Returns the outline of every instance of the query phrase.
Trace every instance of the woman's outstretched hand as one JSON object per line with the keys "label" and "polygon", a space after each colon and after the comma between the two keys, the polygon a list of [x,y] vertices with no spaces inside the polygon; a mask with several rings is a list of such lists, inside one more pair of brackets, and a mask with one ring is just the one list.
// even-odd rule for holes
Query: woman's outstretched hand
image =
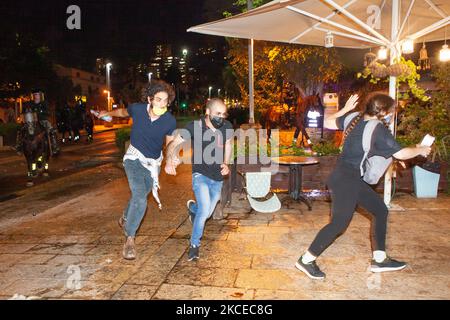
{"label": "woman's outstretched hand", "polygon": [[358,94],[353,94],[355,95],[351,95],[347,101],[344,107],[347,113],[348,112],[352,110],[357,106],[359,97]]}

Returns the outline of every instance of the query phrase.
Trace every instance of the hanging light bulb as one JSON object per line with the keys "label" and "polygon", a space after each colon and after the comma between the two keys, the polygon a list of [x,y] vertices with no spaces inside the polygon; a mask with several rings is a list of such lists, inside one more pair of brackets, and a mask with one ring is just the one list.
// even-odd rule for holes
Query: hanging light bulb
{"label": "hanging light bulb", "polygon": [[446,43],[446,35],[447,27],[445,27],[445,41],[443,46],[441,50],[440,51],[439,57],[440,61],[445,62],[446,62],[450,61],[450,49],[449,49],[447,44]]}
{"label": "hanging light bulb", "polygon": [[387,59],[387,53],[388,51],[386,47],[383,46],[379,49],[378,53],[377,58],[378,56],[378,60],[383,60]]}
{"label": "hanging light bulb", "polygon": [[421,70],[428,70],[431,68],[427,50],[426,47],[425,42],[423,42],[423,45],[420,51],[419,50],[419,55],[418,68]]}
{"label": "hanging light bulb", "polygon": [[410,38],[406,38],[402,44],[401,49],[402,49],[402,53],[407,54],[413,53],[414,51],[414,41]]}
{"label": "hanging light bulb", "polygon": [[439,57],[440,61],[445,62],[446,62],[450,61],[450,50],[447,44],[444,44],[441,50],[440,49],[440,53]]}
{"label": "hanging light bulb", "polygon": [[330,48],[334,46],[334,38],[331,32],[327,32],[326,36],[325,37],[325,45],[323,45],[327,48]]}

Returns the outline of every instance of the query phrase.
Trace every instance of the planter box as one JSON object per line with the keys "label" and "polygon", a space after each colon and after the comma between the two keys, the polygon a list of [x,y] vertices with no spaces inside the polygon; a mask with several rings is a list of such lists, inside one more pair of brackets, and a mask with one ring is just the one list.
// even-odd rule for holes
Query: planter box
{"label": "planter box", "polygon": [[412,170],[413,174],[414,184],[414,192],[417,198],[436,198],[438,189],[440,174],[433,173],[418,166],[414,166]]}

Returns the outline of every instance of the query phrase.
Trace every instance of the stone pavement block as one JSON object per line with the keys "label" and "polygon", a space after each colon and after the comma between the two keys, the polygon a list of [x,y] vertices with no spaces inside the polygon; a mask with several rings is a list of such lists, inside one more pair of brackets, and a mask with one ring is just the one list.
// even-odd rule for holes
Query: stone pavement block
{"label": "stone pavement block", "polygon": [[289,233],[290,231],[290,227],[279,227],[259,226],[239,226],[236,232],[242,233],[246,233],[267,234],[274,234],[278,233],[282,234]]}
{"label": "stone pavement block", "polygon": [[422,259],[427,260],[440,260],[446,262],[450,261],[450,250],[448,246],[428,246],[426,243],[420,246],[412,245],[392,245],[388,242],[387,249],[389,255],[396,259],[401,260],[408,262],[409,261]]}
{"label": "stone pavement block", "polygon": [[290,227],[290,232],[296,233],[298,232],[302,232],[306,230],[314,230],[318,229],[314,223],[314,222],[307,221],[289,222],[281,221],[277,221],[269,224],[270,227],[282,227],[282,226],[286,227]]}
{"label": "stone pavement block", "polygon": [[[33,265],[17,264],[11,269],[6,272],[1,276],[8,277],[14,277],[22,279],[48,278],[54,279],[58,279],[63,280],[68,278],[70,274],[69,270],[69,266],[60,266],[38,265]],[[87,277],[90,270],[86,268],[81,268],[81,275]]]}
{"label": "stone pavement block", "polygon": [[408,265],[404,272],[412,274],[423,276],[432,276],[437,275],[446,276],[450,275],[450,265],[449,260],[445,259],[406,259]]}
{"label": "stone pavement block", "polygon": [[[20,279],[17,277],[5,277],[1,276],[0,279],[0,295],[5,295],[1,292],[3,292],[3,288],[4,289],[11,285],[16,281]],[[8,295],[4,294],[7,296],[10,296]]]}
{"label": "stone pavement block", "polygon": [[124,285],[112,296],[112,300],[150,300],[157,290],[158,286],[131,285],[130,285]]}
{"label": "stone pavement block", "polygon": [[364,299],[364,296],[361,296],[356,293],[350,292],[341,293],[337,292],[321,291],[301,291],[303,292],[295,291],[273,290],[255,289],[255,300],[357,300]]}
{"label": "stone pavement block", "polygon": [[248,214],[242,219],[240,219],[241,221],[244,220],[250,221],[250,220],[270,221],[274,220],[276,216],[280,214],[279,212],[271,213],[265,213],[255,212],[253,211],[252,213]]}
{"label": "stone pavement block", "polygon": [[238,271],[236,269],[218,268],[200,268],[193,266],[184,265],[182,266],[176,266],[169,274],[165,283],[186,285],[201,286],[224,287],[232,287],[236,279]]}
{"label": "stone pavement block", "polygon": [[126,284],[133,285],[137,285],[158,286],[164,282],[167,276],[174,266],[172,263],[162,264],[157,267],[159,268],[144,266],[133,275],[127,279]]}
{"label": "stone pavement block", "polygon": [[1,234],[0,237],[0,244],[36,244],[40,242],[45,236],[44,235],[24,234]]}
{"label": "stone pavement block", "polygon": [[238,241],[236,242],[245,241],[257,241],[262,242],[263,240],[264,235],[263,234],[253,233],[245,233],[232,232],[228,233],[227,241],[233,242]]}
{"label": "stone pavement block", "polygon": [[55,257],[55,255],[43,254],[22,254],[21,253],[20,258],[17,262],[21,264],[33,264],[31,265],[38,264],[44,264],[50,260],[51,259]]}
{"label": "stone pavement block", "polygon": [[362,273],[353,273],[337,274],[334,276],[330,273],[325,280],[312,280],[294,267],[292,270],[252,270],[248,269],[240,270],[235,287],[275,290],[281,290],[305,292],[327,291],[332,292],[347,292],[357,290],[366,290],[366,282],[367,276]]}
{"label": "stone pavement block", "polygon": [[431,275],[424,277],[423,276],[411,275],[401,271],[397,272],[383,273],[381,277],[381,282],[377,294],[381,296],[386,295],[393,295],[408,297],[411,299],[415,299],[417,297],[439,297],[442,299],[450,299],[450,278],[447,276],[431,276]]}
{"label": "stone pavement block", "polygon": [[262,226],[266,227],[269,226],[269,221],[263,220],[240,220],[238,224],[239,227],[244,226]]}
{"label": "stone pavement block", "polygon": [[295,286],[293,286],[293,280],[291,276],[287,270],[278,270],[274,269],[270,270],[260,270],[240,269],[235,285],[236,287],[250,289],[255,289],[286,290],[295,290]]}
{"label": "stone pavement block", "polygon": [[268,244],[261,241],[259,242],[252,242],[248,243],[243,247],[242,254],[253,255],[259,256],[260,255],[268,256],[275,255],[280,255],[284,254],[289,255],[290,251],[289,252],[288,248],[282,247],[276,244]]}
{"label": "stone pavement block", "polygon": [[81,289],[71,289],[67,290],[65,294],[60,298],[67,299],[77,299],[96,300],[100,300],[111,299],[118,290],[122,287],[123,283],[117,282],[104,282],[84,281],[80,281]]}
{"label": "stone pavement block", "polygon": [[11,266],[22,259],[23,259],[23,254],[0,254],[0,264]]}
{"label": "stone pavement block", "polygon": [[292,270],[296,262],[299,257],[299,254],[295,255],[296,254],[274,255],[259,255],[254,257],[251,267],[253,269],[267,269],[271,270],[278,269],[283,269]]}
{"label": "stone pavement block", "polygon": [[58,243],[54,244],[40,244],[32,247],[32,249],[28,250],[28,253],[39,254],[71,254],[76,255],[83,254],[89,251],[96,246],[92,245],[80,244],[70,244],[72,243],[65,244],[61,244]]}
{"label": "stone pavement block", "polygon": [[284,234],[264,234],[264,238],[263,241],[268,244],[273,243],[277,243],[283,247],[290,247],[294,246],[300,248],[304,248],[304,251],[308,247],[313,240],[317,233],[317,230],[296,230],[293,228],[291,228],[291,232]]}
{"label": "stone pavement block", "polygon": [[200,251],[200,259],[196,261],[187,261],[187,253],[183,256],[179,263],[181,266],[190,265],[195,266],[199,268],[221,268],[225,267],[230,269],[249,268],[251,265],[252,257],[250,256],[233,253],[222,253],[219,251],[211,253],[201,248]]}
{"label": "stone pavement block", "polygon": [[[104,235],[99,238],[95,243],[97,245],[123,245],[126,239],[124,234],[123,233],[121,234],[116,234]],[[137,236],[136,239],[136,243],[138,239],[138,237]],[[139,237],[142,238],[142,237],[143,236]]]}
{"label": "stone pavement block", "polygon": [[53,266],[59,266],[80,265],[84,265],[97,264],[102,265],[107,264],[109,260],[113,260],[119,258],[119,254],[110,254],[104,255],[57,255],[46,263],[46,265]]}
{"label": "stone pavement block", "polygon": [[108,281],[125,283],[136,271],[136,267],[132,265],[128,266],[96,266],[96,270],[85,280],[97,282],[95,281],[103,282]]}
{"label": "stone pavement block", "polygon": [[20,279],[16,281],[9,286],[1,290],[0,294],[12,297],[16,294],[23,295],[27,297],[33,296],[39,298],[59,298],[67,291],[66,284],[66,280],[59,280],[48,278],[38,278],[34,279]]}
{"label": "stone pavement block", "polygon": [[[313,296],[314,293],[302,292],[295,291],[277,290],[255,289],[255,295],[254,299],[257,300],[310,300],[314,299]],[[266,302],[269,304],[271,302]]]}
{"label": "stone pavement block", "polygon": [[24,253],[28,251],[32,248],[38,245],[36,244],[4,244],[0,245],[0,254],[17,254]]}
{"label": "stone pavement block", "polygon": [[100,237],[99,235],[54,235],[45,238],[40,241],[41,244],[91,244],[97,241]]}
{"label": "stone pavement block", "polygon": [[200,286],[179,285],[171,284],[163,284],[153,297],[153,299],[164,300],[239,300],[249,300],[254,298],[254,290],[249,290],[238,288],[232,288]]}
{"label": "stone pavement block", "polygon": [[189,243],[184,239],[167,239],[153,256],[148,260],[154,260],[170,262],[175,264],[181,256],[187,250]]}

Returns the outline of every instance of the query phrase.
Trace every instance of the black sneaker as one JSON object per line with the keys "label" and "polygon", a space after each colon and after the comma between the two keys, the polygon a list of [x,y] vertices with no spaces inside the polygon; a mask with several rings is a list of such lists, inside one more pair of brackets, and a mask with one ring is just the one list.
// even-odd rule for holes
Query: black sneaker
{"label": "black sneaker", "polygon": [[310,262],[311,263],[306,264],[302,262],[302,256],[301,256],[295,265],[297,269],[298,269],[306,274],[309,278],[314,279],[324,279],[326,274],[322,272],[314,261]]}
{"label": "black sneaker", "polygon": [[199,246],[195,246],[191,245],[189,249],[188,256],[188,261],[197,260],[199,259]]}
{"label": "black sneaker", "polygon": [[386,257],[383,261],[379,263],[372,259],[370,271],[376,273],[378,273],[390,271],[394,271],[401,270],[405,268],[407,264],[403,262],[397,261],[388,257]]}
{"label": "black sneaker", "polygon": [[195,216],[195,214],[191,211],[190,207],[192,203],[193,204],[196,202],[193,200],[188,200],[187,203],[188,214],[189,216],[189,222],[190,220],[191,224],[193,224]]}

